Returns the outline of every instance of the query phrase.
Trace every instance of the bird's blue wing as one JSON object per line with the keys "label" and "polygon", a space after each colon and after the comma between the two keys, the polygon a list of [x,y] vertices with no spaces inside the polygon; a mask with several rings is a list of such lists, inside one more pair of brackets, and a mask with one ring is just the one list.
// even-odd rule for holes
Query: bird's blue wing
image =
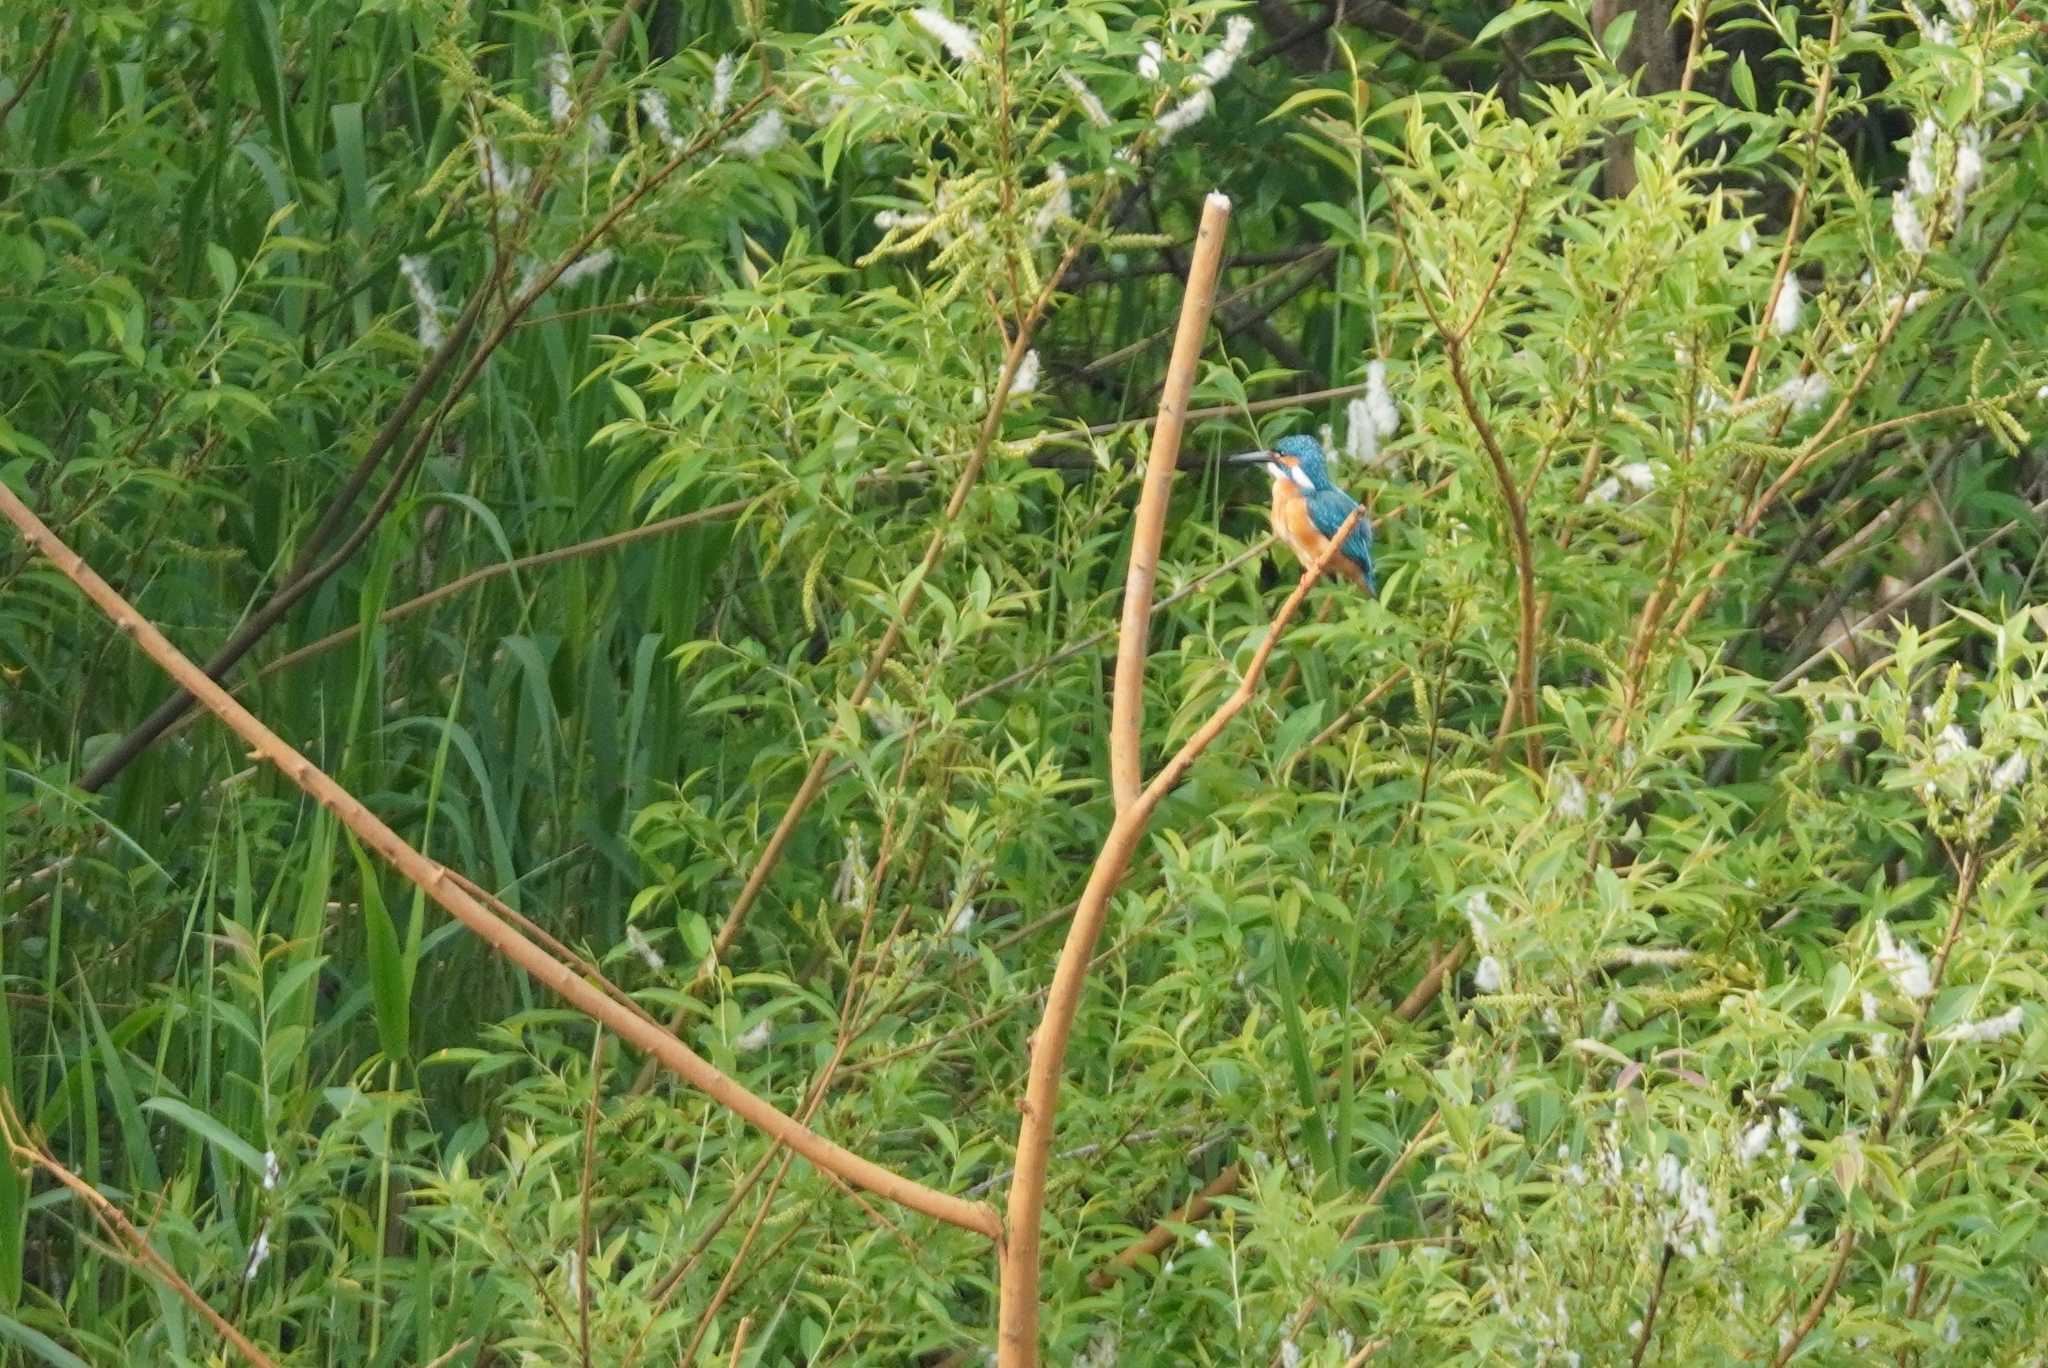
{"label": "bird's blue wing", "polygon": [[[1307,508],[1313,523],[1325,537],[1334,535],[1358,505],[1351,497],[1338,490],[1325,488],[1306,495]],[[1364,574],[1367,587],[1377,593],[1376,572],[1373,556],[1373,537],[1369,518],[1361,515],[1340,547],[1340,553],[1356,564]]]}

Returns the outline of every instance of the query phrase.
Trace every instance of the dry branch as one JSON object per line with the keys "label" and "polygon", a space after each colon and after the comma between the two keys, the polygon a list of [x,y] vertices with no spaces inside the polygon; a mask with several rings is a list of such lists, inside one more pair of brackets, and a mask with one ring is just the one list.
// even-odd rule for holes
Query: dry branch
{"label": "dry branch", "polygon": [[332,812],[349,830],[496,951],[624,1041],[640,1049],[718,1102],[829,1173],[939,1220],[998,1239],[1002,1228],[992,1209],[933,1190],[871,1162],[817,1135],[701,1058],[673,1034],[624,1007],[477,899],[444,867],[418,851],[340,785],[276,735],[176,648],[34,515],[6,485],[0,483],[0,512],[157,664],[306,793]]}
{"label": "dry branch", "polygon": [[1034,1036],[1016,1157],[1017,1176],[1010,1191],[1006,1234],[1002,1245],[998,1361],[1005,1368],[1029,1368],[1037,1362],[1039,1259],[1046,1180],[1064,1058],[1091,957],[1115,891],[1157,806],[1249,701],[1286,626],[1362,514],[1357,508],[1333,534],[1317,562],[1306,570],[1269,627],[1239,685],[1113,823],[1078,904],[1050,987],[1047,1006]]}
{"label": "dry branch", "polygon": [[1149,617],[1164,525],[1187,409],[1208,326],[1230,213],[1230,200],[1214,192],[1206,200],[1193,254],[1141,493],[1133,521],[1133,541],[1128,566],[1115,673],[1110,740],[1110,765],[1115,806],[1120,813],[1135,803],[1143,782],[1140,743],[1143,715],[1143,675],[1149,635]]}

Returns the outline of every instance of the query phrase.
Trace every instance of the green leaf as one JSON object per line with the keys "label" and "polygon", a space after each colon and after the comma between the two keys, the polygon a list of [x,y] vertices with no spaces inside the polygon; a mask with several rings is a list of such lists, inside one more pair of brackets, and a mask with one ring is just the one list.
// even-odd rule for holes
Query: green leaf
{"label": "green leaf", "polygon": [[142,1104],[143,1110],[157,1112],[176,1122],[238,1161],[260,1180],[263,1175],[265,1166],[260,1152],[247,1142],[230,1132],[221,1122],[177,1099],[153,1096]]}
{"label": "green leaf", "polygon": [[1482,28],[1472,41],[1473,47],[1483,47],[1504,33],[1550,13],[1552,6],[1548,3],[1525,2],[1514,6],[1497,15]]}

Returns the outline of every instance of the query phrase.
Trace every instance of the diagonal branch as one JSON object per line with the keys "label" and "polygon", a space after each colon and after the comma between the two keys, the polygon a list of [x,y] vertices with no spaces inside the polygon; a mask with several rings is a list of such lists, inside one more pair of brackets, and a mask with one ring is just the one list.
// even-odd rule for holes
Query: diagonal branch
{"label": "diagonal branch", "polygon": [[498,953],[624,1041],[644,1051],[693,1086],[827,1172],[936,1219],[998,1239],[1002,1228],[993,1209],[936,1191],[869,1161],[816,1134],[691,1051],[678,1037],[621,1004],[475,897],[452,872],[416,849],[327,774],[287,744],[180,652],[70,548],[60,541],[10,489],[0,483],[0,512],[155,662],[303,791],[333,813],[350,831]]}

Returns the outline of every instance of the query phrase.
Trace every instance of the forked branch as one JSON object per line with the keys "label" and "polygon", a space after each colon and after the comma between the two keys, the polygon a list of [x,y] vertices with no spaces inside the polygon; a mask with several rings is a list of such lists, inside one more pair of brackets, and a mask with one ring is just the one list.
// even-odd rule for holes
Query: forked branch
{"label": "forked branch", "polygon": [[1094,950],[1113,895],[1157,806],[1249,701],[1284,630],[1361,515],[1355,508],[1308,569],[1274,618],[1238,686],[1130,804],[1119,812],[1096,860],[1070,926],[1033,1041],[1002,1255],[999,1313],[999,1364],[1004,1368],[1029,1368],[1037,1362],[1039,1261],[1045,1188],[1065,1053]]}

